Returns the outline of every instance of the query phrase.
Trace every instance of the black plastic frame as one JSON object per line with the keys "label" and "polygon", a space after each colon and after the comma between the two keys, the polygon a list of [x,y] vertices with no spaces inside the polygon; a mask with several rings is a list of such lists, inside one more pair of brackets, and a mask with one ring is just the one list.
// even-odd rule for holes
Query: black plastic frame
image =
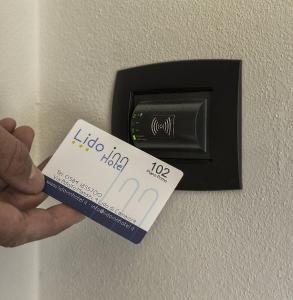
{"label": "black plastic frame", "polygon": [[241,60],[191,60],[153,64],[117,71],[112,109],[112,133],[119,138],[131,143],[130,134],[130,120],[134,105],[134,94],[198,92],[210,92],[209,128],[210,159],[161,159],[182,170],[185,174],[176,189],[189,190],[215,190],[242,189],[242,175],[241,164],[242,160],[241,149]]}

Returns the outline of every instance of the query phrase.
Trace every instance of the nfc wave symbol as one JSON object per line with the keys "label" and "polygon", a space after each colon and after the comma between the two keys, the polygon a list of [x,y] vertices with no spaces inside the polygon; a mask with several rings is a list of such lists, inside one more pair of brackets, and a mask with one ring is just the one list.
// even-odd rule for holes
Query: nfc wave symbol
{"label": "nfc wave symbol", "polygon": [[[159,121],[157,117],[154,117],[151,123],[151,130],[154,136],[155,136],[159,133],[162,133],[166,135],[171,136],[171,133],[173,133],[173,118],[169,117],[162,122],[163,121]],[[160,115],[160,119],[162,118]]]}

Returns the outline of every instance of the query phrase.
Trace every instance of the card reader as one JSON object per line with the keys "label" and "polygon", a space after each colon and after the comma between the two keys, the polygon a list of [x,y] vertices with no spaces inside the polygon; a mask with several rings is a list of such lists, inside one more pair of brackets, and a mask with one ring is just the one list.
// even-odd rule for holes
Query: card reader
{"label": "card reader", "polygon": [[192,151],[196,150],[202,152],[206,152],[207,146],[207,99],[203,99],[198,101],[164,103],[159,101],[152,103],[149,101],[139,103],[135,108],[132,114],[131,123],[131,137],[134,145],[139,148],[144,149],[162,149]]}

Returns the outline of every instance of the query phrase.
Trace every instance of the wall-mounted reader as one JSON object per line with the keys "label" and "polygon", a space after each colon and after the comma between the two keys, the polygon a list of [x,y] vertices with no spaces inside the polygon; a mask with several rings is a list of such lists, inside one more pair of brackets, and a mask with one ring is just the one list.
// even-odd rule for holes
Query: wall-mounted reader
{"label": "wall-mounted reader", "polygon": [[134,145],[152,154],[161,158],[179,158],[183,159],[190,158],[198,159],[209,158],[208,119],[209,97],[209,93],[199,92],[197,93],[192,92],[188,93],[177,93],[143,94],[134,96],[134,108],[131,118],[131,138]]}
{"label": "wall-mounted reader", "polygon": [[177,189],[194,190],[207,190],[238,189],[242,187],[241,172],[241,61],[235,60],[199,60],[197,61],[183,61],[148,65],[120,71],[117,74],[112,111],[112,133],[118,137],[184,171],[184,176]]}

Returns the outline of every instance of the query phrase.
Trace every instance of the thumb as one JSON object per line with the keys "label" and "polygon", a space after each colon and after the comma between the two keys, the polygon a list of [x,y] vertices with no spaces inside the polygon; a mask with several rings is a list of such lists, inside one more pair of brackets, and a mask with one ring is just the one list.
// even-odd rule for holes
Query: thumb
{"label": "thumb", "polygon": [[44,183],[44,179],[43,175],[40,170],[36,167],[34,165],[29,154],[29,151],[26,145],[6,130],[0,125],[0,179],[4,180],[6,183],[20,191],[27,193],[39,193],[43,189]]}

